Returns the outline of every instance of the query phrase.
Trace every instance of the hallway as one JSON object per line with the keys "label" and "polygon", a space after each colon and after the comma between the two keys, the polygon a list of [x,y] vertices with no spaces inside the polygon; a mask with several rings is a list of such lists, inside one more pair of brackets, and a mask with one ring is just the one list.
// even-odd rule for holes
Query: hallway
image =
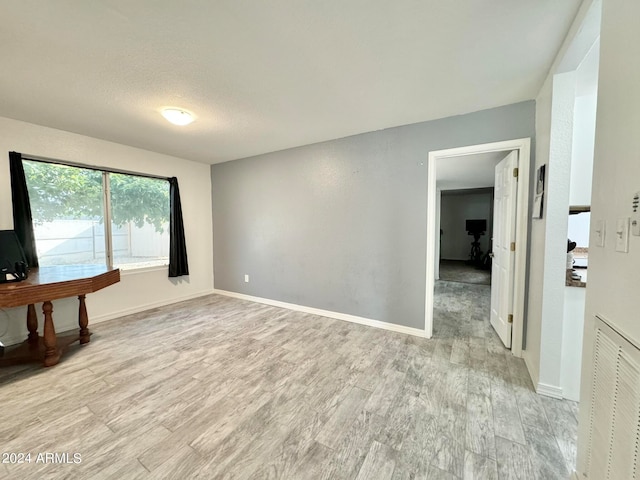
{"label": "hallway", "polygon": [[467,378],[467,420],[466,439],[467,449],[497,460],[498,478],[568,479],[575,466],[578,403],[555,399],[536,394],[523,360],[512,356],[509,350],[505,348],[489,322],[491,286],[436,280],[433,339],[437,341],[436,352],[448,358],[450,363],[464,366],[459,372]]}

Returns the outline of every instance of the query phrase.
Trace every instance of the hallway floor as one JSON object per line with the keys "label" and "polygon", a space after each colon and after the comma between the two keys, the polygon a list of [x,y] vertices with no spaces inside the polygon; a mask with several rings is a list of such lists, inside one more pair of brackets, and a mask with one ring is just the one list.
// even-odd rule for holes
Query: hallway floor
{"label": "hallway floor", "polygon": [[490,270],[484,270],[476,269],[475,267],[467,265],[465,261],[451,260],[440,260],[440,279],[444,281],[458,282],[476,284],[490,285],[491,281],[491,274]]}
{"label": "hallway floor", "polygon": [[[497,459],[498,479],[524,478],[553,479],[568,479],[575,466],[578,404],[567,400],[559,400],[536,394],[524,361],[511,355],[510,350],[505,348],[489,322],[490,300],[490,286],[437,280],[435,289],[434,336],[439,349],[450,352],[450,363],[463,366],[467,379],[467,448],[488,457]],[[482,441],[477,444],[474,438],[476,430],[482,432]]]}

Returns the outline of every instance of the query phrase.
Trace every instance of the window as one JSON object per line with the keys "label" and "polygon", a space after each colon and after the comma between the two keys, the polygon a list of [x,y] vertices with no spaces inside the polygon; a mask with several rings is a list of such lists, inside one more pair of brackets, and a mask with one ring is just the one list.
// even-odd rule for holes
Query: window
{"label": "window", "polygon": [[568,236],[569,240],[576,242],[576,247],[573,251],[574,261],[574,268],[587,268],[588,264],[589,239],[590,223],[590,211],[569,215],[568,224]]}
{"label": "window", "polygon": [[167,180],[127,174],[102,171],[24,159],[23,163],[31,205],[38,257],[41,265],[90,264],[104,264],[126,269],[168,264],[169,248],[169,184]]}

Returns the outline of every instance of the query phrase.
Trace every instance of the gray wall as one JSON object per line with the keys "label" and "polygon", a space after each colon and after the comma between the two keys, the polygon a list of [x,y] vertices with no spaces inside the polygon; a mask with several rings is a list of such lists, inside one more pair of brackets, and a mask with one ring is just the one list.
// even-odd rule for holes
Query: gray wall
{"label": "gray wall", "polygon": [[[426,231],[427,158],[428,151],[535,136],[535,101],[529,101],[474,113],[378,131],[215,165],[211,167],[214,235],[214,288],[344,313],[420,329],[424,328]],[[244,283],[244,274],[250,274],[250,283]]]}
{"label": "gray wall", "polygon": [[441,239],[441,258],[451,260],[468,260],[473,237],[468,235],[466,228],[466,219],[487,219],[487,230],[485,235],[480,237],[480,245],[483,255],[488,251],[492,234],[493,206],[493,193],[490,189],[483,191],[473,190],[469,193],[455,192],[457,193],[442,192],[441,207],[441,228],[443,232]]}

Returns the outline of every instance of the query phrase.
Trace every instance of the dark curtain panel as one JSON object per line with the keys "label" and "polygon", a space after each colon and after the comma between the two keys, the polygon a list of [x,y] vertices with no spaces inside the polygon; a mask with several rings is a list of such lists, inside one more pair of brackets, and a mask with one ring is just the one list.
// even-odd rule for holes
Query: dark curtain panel
{"label": "dark curtain panel", "polygon": [[173,177],[169,179],[170,187],[170,241],[169,264],[169,277],[176,277],[189,275],[186,245],[181,204],[177,178]]}
{"label": "dark curtain panel", "polygon": [[21,154],[17,152],[9,152],[13,211],[14,229],[24,251],[28,266],[32,268],[38,267],[38,263],[30,202],[29,197]]}

